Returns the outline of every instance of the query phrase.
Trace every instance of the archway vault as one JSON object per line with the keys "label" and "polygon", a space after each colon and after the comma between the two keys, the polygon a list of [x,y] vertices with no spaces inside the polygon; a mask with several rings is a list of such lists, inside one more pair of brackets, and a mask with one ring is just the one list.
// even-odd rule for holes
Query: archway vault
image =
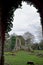
{"label": "archway vault", "polygon": [[2,54],[0,56],[1,57],[0,60],[0,65],[4,65],[4,56],[3,58],[4,50],[4,46],[5,34],[6,30],[7,32],[11,30],[10,27],[11,29],[12,25],[10,25],[13,20],[13,14],[14,10],[15,10],[19,7],[21,7],[21,3],[22,1],[26,1],[26,2],[31,4],[29,5],[33,4],[35,8],[37,8],[41,18],[42,31],[43,34],[43,1],[41,0],[0,0],[0,35],[1,43],[0,41],[1,48],[1,52]]}

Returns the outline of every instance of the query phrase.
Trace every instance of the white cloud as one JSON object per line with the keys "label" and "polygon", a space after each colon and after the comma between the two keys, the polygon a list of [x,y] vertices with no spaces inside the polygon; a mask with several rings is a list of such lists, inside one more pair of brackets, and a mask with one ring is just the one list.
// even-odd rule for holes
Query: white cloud
{"label": "white cloud", "polygon": [[41,26],[40,23],[40,17],[38,12],[37,14],[37,9],[33,7],[33,4],[32,6],[28,5],[26,5],[28,4],[24,2],[24,4],[22,1],[22,7],[21,8],[23,9],[18,8],[14,13],[15,17],[14,15],[13,27],[11,32],[8,33],[11,34],[15,33],[19,35],[21,34],[21,36],[24,32],[28,31],[35,35],[36,35],[36,31],[39,26]]}

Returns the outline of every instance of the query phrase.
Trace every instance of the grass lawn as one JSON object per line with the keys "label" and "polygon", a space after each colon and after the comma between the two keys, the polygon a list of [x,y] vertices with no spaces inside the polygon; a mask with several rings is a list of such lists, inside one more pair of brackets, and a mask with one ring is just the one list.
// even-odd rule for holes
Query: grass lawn
{"label": "grass lawn", "polygon": [[[19,52],[14,52],[15,55],[13,55],[9,52],[5,52],[5,62],[9,64],[10,65],[30,65],[26,63],[29,61],[33,61],[35,65],[43,65],[43,57],[41,57],[34,55],[37,54],[35,53],[39,51],[36,51],[35,50],[34,54],[29,52],[23,51],[17,51]],[[43,54],[43,51],[42,52]]]}

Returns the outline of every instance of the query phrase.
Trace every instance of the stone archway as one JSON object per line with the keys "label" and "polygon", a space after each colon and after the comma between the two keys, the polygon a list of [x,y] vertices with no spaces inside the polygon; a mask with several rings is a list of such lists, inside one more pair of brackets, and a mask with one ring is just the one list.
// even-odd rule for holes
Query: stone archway
{"label": "stone archway", "polygon": [[0,0],[0,9],[1,15],[0,16],[1,20],[0,18],[0,25],[1,25],[0,29],[1,27],[0,32],[0,37],[1,35],[0,39],[1,37],[0,41],[1,39],[0,45],[2,46],[0,52],[1,50],[0,58],[1,56],[0,61],[1,59],[0,64],[0,65],[4,65],[4,56],[3,58],[4,50],[4,39],[5,41],[4,37],[5,39],[5,31],[6,31],[8,27],[7,27],[10,21],[12,21],[13,13],[13,11],[11,10],[15,9],[15,10],[19,7],[17,6],[21,6],[21,2],[23,1],[27,1],[25,2],[32,4],[37,8],[39,13],[40,13],[41,20],[42,30],[42,34],[43,32],[43,1],[41,0],[2,0],[4,1]]}

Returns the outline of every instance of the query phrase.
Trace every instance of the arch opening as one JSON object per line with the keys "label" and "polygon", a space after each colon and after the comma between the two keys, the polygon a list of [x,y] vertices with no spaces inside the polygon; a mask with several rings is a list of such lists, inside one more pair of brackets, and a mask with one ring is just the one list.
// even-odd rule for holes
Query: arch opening
{"label": "arch opening", "polygon": [[[21,0],[20,0],[20,2],[18,2],[19,0],[18,1],[13,3],[13,0],[10,2],[10,0],[9,1],[8,0],[7,1],[4,0],[4,2],[3,2],[4,4],[2,5],[3,8],[3,11],[2,12],[3,12],[2,18],[4,19],[2,22],[4,24],[3,21],[5,22],[6,21],[8,22],[9,21],[9,19],[8,20],[6,20],[7,18],[9,18],[9,15],[10,13],[9,12],[11,11],[11,8],[14,6],[16,8],[18,7],[18,4],[20,4],[21,3]],[[43,21],[43,5],[42,5],[43,3],[41,3],[42,1],[38,1],[36,0],[34,1],[34,0],[32,0],[36,7],[36,8],[38,8],[39,12],[40,12],[40,16],[41,16],[42,29],[43,29],[43,22],[42,22]],[[14,3],[16,3],[17,5],[14,5]],[[3,35],[2,35],[2,38],[3,38]],[[2,65],[5,63],[2,63]],[[6,1],[7,3],[5,4]],[[11,5],[12,2],[13,4]],[[6,19],[4,17],[6,17]],[[1,29],[4,30],[4,29]],[[8,29],[6,28],[6,29]],[[25,1],[26,1],[26,0]],[[29,1],[30,1],[30,0]],[[10,4],[9,4],[10,3]],[[39,3],[39,4],[38,3]],[[4,5],[4,6],[3,5]],[[6,6],[5,6],[6,5]],[[7,5],[8,5],[8,6]],[[40,5],[41,5],[41,6]],[[7,7],[6,6],[7,6]],[[4,11],[4,12],[3,11]],[[7,13],[7,14],[6,14]],[[6,24],[6,23],[5,23]],[[6,26],[5,26],[6,27]],[[5,33],[5,32],[4,32]],[[2,40],[3,41],[3,40]],[[3,47],[4,48],[4,47]],[[3,51],[4,52],[4,51]],[[2,60],[3,61],[3,60]]]}
{"label": "arch opening", "polygon": [[[36,38],[37,38],[37,33],[39,28],[41,29],[39,31],[42,31],[42,28],[41,28],[41,22],[40,22],[40,14],[37,12],[39,10],[35,8],[33,5],[31,5],[30,4],[29,5],[26,2],[22,2],[22,5],[21,8],[16,9],[16,11],[14,11],[14,21],[13,21],[13,28],[12,28],[12,31],[10,32],[10,34],[13,34],[15,32],[16,34],[18,34],[18,35],[23,35],[25,32],[29,32],[32,33],[33,35],[35,35]],[[42,40],[42,34],[40,35]],[[22,32],[22,30],[24,30],[24,32]],[[20,33],[19,30],[21,31]],[[34,28],[32,29],[32,27]],[[32,31],[34,31],[33,33]],[[36,33],[36,36],[35,33]],[[33,30],[33,29],[35,29]],[[43,33],[41,32],[41,33]],[[20,29],[19,29],[20,28]],[[23,28],[24,28],[24,29]],[[26,28],[26,29],[25,28]],[[31,30],[32,30],[32,31]]]}
{"label": "arch opening", "polygon": [[[19,5],[19,7],[20,7],[20,6]],[[35,28],[36,28],[36,27],[35,26]]]}

